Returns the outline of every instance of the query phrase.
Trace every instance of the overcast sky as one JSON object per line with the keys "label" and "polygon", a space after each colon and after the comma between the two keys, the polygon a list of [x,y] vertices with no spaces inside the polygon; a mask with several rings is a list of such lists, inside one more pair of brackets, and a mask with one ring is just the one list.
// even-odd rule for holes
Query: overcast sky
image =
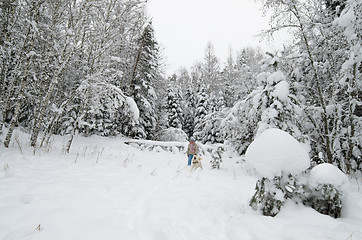
{"label": "overcast sky", "polygon": [[153,24],[157,40],[164,49],[164,53],[168,66],[167,73],[168,75],[176,71],[182,66],[188,68],[193,65],[196,61],[202,61],[205,51],[207,43],[211,42],[215,48],[215,52],[222,63],[226,62],[230,47],[235,52],[247,46],[255,46],[260,44],[256,36],[262,30],[268,28],[268,19],[262,17],[262,12],[259,4],[252,0],[148,0],[148,14],[153,20]]}

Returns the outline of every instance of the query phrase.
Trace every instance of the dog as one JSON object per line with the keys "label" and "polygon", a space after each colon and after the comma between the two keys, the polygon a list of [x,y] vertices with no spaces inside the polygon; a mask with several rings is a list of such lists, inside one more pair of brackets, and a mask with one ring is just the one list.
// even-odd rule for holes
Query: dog
{"label": "dog", "polygon": [[202,158],[201,157],[196,155],[197,156],[194,156],[192,160],[192,164],[191,171],[193,170],[197,170],[198,168],[203,169],[202,166],[201,162]]}

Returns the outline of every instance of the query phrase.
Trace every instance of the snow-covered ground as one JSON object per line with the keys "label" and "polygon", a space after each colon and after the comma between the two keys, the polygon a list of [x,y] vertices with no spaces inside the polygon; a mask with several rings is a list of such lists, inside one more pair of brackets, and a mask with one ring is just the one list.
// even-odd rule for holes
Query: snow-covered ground
{"label": "snow-covered ground", "polygon": [[0,240],[28,239],[33,240],[137,240],[148,239],[153,240],[204,239],[257,240],[324,239],[343,240],[350,239],[357,240],[362,239],[362,193],[355,179],[349,180],[349,184],[343,195],[343,209],[342,218],[336,219],[321,214],[310,208],[288,202],[276,217],[266,217],[248,207],[248,202],[252,196],[257,179],[242,160],[231,152],[226,152],[223,156],[223,162],[220,170],[211,169],[209,161],[211,157],[207,154],[203,156],[203,169],[192,172],[186,166],[186,154],[173,146],[173,152],[165,151],[160,147],[152,150],[142,150],[132,145],[123,144],[126,139],[95,137],[75,139],[69,154],[62,153],[68,138],[56,137],[50,147],[39,150],[34,154],[28,143],[29,136],[21,133],[16,133],[18,141],[13,141],[9,149],[0,148]]}

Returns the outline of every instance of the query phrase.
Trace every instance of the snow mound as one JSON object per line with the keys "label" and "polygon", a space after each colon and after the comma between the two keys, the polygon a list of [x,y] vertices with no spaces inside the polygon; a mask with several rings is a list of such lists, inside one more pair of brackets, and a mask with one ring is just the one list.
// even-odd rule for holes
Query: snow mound
{"label": "snow mound", "polygon": [[253,167],[261,176],[271,179],[275,176],[280,176],[282,172],[297,174],[308,168],[310,164],[310,160],[307,152],[297,140],[287,133],[278,129],[273,128],[266,130],[262,133],[251,143],[246,152],[245,158],[247,163]]}
{"label": "snow mound", "polygon": [[337,187],[342,185],[346,183],[348,180],[347,176],[339,169],[335,166],[331,164],[327,163],[323,163],[314,167],[310,172],[309,185],[313,187],[317,187],[320,184],[332,184],[332,185]]}

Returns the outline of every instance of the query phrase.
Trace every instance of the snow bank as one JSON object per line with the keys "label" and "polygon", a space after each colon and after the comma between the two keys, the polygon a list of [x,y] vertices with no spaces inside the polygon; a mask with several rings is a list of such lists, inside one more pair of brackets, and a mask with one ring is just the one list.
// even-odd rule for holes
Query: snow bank
{"label": "snow bank", "polygon": [[310,171],[309,185],[313,187],[317,187],[320,184],[332,184],[332,185],[337,187],[342,185],[346,183],[348,180],[347,176],[340,170],[335,166],[331,164],[327,163],[323,163],[316,166]]}
{"label": "snow bank", "polygon": [[281,172],[285,172],[293,174],[297,174],[303,171],[309,167],[310,163],[309,157],[307,152],[297,140],[287,133],[281,130],[273,128],[266,130],[253,141],[247,149],[245,158],[247,163],[253,167],[261,176],[271,179],[275,176],[281,175]]}

